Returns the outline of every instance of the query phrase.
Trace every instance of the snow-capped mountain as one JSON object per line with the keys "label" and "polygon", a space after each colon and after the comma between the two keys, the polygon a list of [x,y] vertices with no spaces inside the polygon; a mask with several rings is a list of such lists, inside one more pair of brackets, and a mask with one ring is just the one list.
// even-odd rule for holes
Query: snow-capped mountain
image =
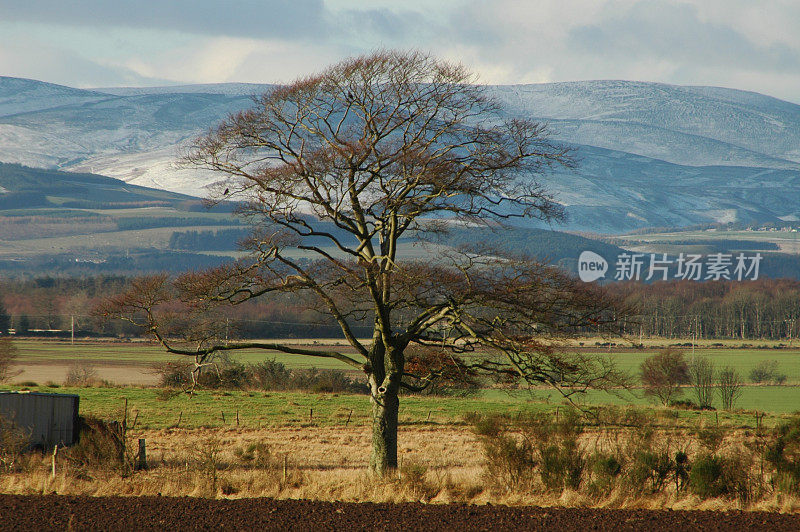
{"label": "snow-capped mountain", "polygon": [[[614,233],[644,226],[685,225],[715,221],[774,221],[800,218],[800,106],[756,93],[712,87],[693,87],[626,81],[592,81],[580,82],[489,87],[490,91],[504,103],[508,114],[549,122],[553,138],[575,147],[579,165],[576,170],[557,171],[541,180],[567,207],[569,218],[566,228]],[[230,84],[145,88],[114,88],[82,90],[30,80],[0,77],[0,160],[32,166],[103,174],[137,184],[200,196],[216,177],[174,167],[181,145],[230,114],[252,105],[252,96],[270,89],[269,85]]]}

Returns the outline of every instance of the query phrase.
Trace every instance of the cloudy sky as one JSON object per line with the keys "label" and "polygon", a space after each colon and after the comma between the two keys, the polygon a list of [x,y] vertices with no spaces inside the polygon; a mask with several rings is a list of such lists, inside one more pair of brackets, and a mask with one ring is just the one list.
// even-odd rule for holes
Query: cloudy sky
{"label": "cloudy sky", "polygon": [[26,77],[78,87],[159,85],[181,83],[239,82],[284,83],[342,58],[380,48],[418,48],[471,66],[485,83],[526,83],[596,79],[626,79],[685,84],[716,85],[757,91],[800,103],[800,0],[433,0],[429,1],[283,0],[0,0],[0,75]]}

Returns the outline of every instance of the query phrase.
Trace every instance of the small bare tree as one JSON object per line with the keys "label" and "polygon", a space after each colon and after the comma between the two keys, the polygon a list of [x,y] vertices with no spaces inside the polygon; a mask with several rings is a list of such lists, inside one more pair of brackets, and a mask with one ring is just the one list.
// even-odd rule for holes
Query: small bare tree
{"label": "small bare tree", "polygon": [[640,375],[645,388],[645,394],[656,397],[661,401],[663,405],[667,406],[672,398],[680,395],[681,391],[680,385],[689,383],[689,369],[683,353],[677,350],[667,349],[649,357],[640,365]]}
{"label": "small bare tree", "polygon": [[699,407],[703,408],[707,408],[711,406],[713,399],[715,370],[713,362],[705,356],[697,355],[690,360],[688,368],[690,381]]}
{"label": "small bare tree", "polygon": [[718,388],[723,408],[726,410],[732,410],[735,406],[735,404],[741,396],[743,383],[739,374],[736,370],[730,367],[725,367],[719,374]]}
{"label": "small bare tree", "polygon": [[4,336],[0,336],[0,382],[3,382],[21,373],[21,370],[14,370],[13,366],[17,357],[17,350],[11,338]]}

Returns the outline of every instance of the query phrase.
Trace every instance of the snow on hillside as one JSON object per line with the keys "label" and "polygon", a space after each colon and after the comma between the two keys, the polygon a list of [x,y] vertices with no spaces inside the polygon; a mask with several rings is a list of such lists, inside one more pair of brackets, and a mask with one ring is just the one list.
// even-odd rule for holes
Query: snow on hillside
{"label": "snow on hillside", "polygon": [[4,77],[0,76],[0,117],[43,110],[58,107],[85,103],[91,101],[98,101],[109,98],[109,95],[26,79]]}
{"label": "snow on hillside", "polygon": [[[567,228],[611,232],[651,225],[680,225],[732,219],[768,221],[800,215],[800,183],[800,106],[760,94],[714,87],[690,87],[627,81],[591,81],[581,82],[489,87],[489,91],[504,103],[506,116],[521,116],[549,122],[553,138],[574,146],[580,165],[575,171],[558,171],[542,181],[566,205],[570,218]],[[271,85],[224,84],[82,90],[34,81],[0,77],[0,161],[49,168],[99,173],[137,184],[200,196],[217,176],[175,167],[175,161],[182,145],[232,113],[252,105],[252,95],[271,90]]]}

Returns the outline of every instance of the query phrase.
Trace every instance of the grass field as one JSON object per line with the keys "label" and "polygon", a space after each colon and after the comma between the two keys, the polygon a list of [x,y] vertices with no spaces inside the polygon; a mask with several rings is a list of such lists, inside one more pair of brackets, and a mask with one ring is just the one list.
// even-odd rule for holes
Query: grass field
{"label": "grass field", "polygon": [[[221,426],[223,412],[229,425],[239,410],[239,424],[254,427],[303,423],[338,424],[351,417],[350,423],[369,423],[369,403],[366,396],[292,393],[200,391],[193,397],[181,395],[165,401],[158,398],[158,390],[146,387],[126,386],[103,388],[70,389],[55,386],[62,382],[70,366],[76,363],[94,367],[100,376],[118,384],[155,384],[156,378],[151,367],[155,363],[181,359],[148,342],[77,342],[73,345],[66,341],[17,340],[19,355],[17,363],[24,371],[15,382],[34,381],[40,386],[31,388],[40,391],[76,393],[82,396],[81,412],[104,417],[117,417],[124,398],[128,399],[130,407],[138,409],[141,423],[154,428],[164,428],[175,424],[179,417],[185,426]],[[777,360],[779,372],[787,375],[786,386],[745,386],[736,405],[743,413],[701,413],[680,410],[679,415],[689,419],[697,416],[716,417],[739,426],[749,426],[754,423],[753,411],[769,412],[778,416],[800,410],[800,349],[710,348],[696,348],[695,354],[709,357],[718,368],[729,366],[735,368],[746,382],[750,370],[761,361]],[[467,412],[517,412],[533,410],[552,410],[566,402],[555,390],[543,389],[512,393],[487,388],[474,397],[462,398],[405,397],[400,417],[404,423],[458,423]],[[336,360],[275,353],[244,351],[233,356],[235,360],[249,364],[273,357],[290,368],[353,369]],[[641,388],[615,394],[593,391],[575,398],[577,402],[588,405],[624,405],[651,406],[653,401],[643,396]],[[653,353],[654,349],[640,350],[591,348],[582,352],[612,358],[621,369],[635,376],[642,361]],[[330,340],[295,340],[294,342],[321,349],[335,343]],[[685,388],[683,398],[691,398],[691,389]]]}
{"label": "grass field", "polygon": [[[78,361],[96,365],[107,363],[146,367],[155,363],[179,359],[176,355],[167,354],[159,345],[148,342],[77,342],[73,345],[66,341],[34,340],[17,340],[15,344],[19,352],[18,364],[34,364],[38,363],[69,364]],[[708,347],[709,341],[694,350],[695,355],[709,357],[719,369],[728,366],[735,368],[746,381],[751,370],[760,362],[777,360],[779,371],[787,376],[786,384],[800,384],[800,347],[778,349],[750,347],[746,348],[734,347],[743,343],[730,341],[727,347]],[[231,356],[235,360],[245,363],[253,363],[269,358],[274,358],[290,367],[316,367],[322,369],[353,369],[344,363],[331,359],[253,350],[244,350]],[[652,343],[643,350],[591,347],[582,347],[581,352],[611,358],[619,368],[631,374],[636,374],[641,363],[657,349]],[[293,342],[322,349],[333,344],[331,340],[301,340]],[[692,348],[682,348],[688,357],[692,356]],[[354,352],[351,348],[340,345],[348,354]],[[754,342],[760,345],[776,345],[772,343]],[[671,341],[662,341],[662,347]]]}
{"label": "grass field", "polygon": [[[199,390],[192,396],[181,394],[165,399],[158,389],[137,387],[52,388],[47,386],[23,387],[14,385],[7,389],[26,389],[47,393],[66,393],[80,395],[80,413],[105,419],[121,420],[127,398],[129,423],[135,418],[138,426],[147,429],[162,429],[179,425],[186,428],[240,426],[244,428],[367,425],[371,424],[371,408],[368,396],[351,394],[322,394],[298,392],[225,391]],[[800,403],[800,387],[746,387],[736,412],[704,412],[668,409],[653,406],[647,399],[626,392],[620,396],[595,391],[575,400],[586,408],[598,405],[635,406],[646,410],[648,417],[661,418],[668,424],[690,424],[700,420],[736,428],[752,428],[756,427],[755,410],[769,413],[763,423],[770,425],[797,410]],[[543,390],[511,394],[497,390],[490,390],[472,397],[405,396],[401,398],[400,421],[402,425],[420,425],[461,424],[468,413],[515,415],[536,412],[553,412],[557,409],[571,408],[566,401],[554,392]]]}
{"label": "grass field", "polygon": [[[776,244],[782,253],[800,253],[800,233],[783,231],[682,231],[674,232],[623,235],[617,236],[618,242],[625,243],[624,248],[632,247],[637,251],[670,253],[685,252],[689,253],[700,251],[687,242],[708,242],[713,241],[722,242],[730,240],[759,242]],[[643,244],[633,244],[639,241]],[[683,242],[677,245],[676,242]]]}

